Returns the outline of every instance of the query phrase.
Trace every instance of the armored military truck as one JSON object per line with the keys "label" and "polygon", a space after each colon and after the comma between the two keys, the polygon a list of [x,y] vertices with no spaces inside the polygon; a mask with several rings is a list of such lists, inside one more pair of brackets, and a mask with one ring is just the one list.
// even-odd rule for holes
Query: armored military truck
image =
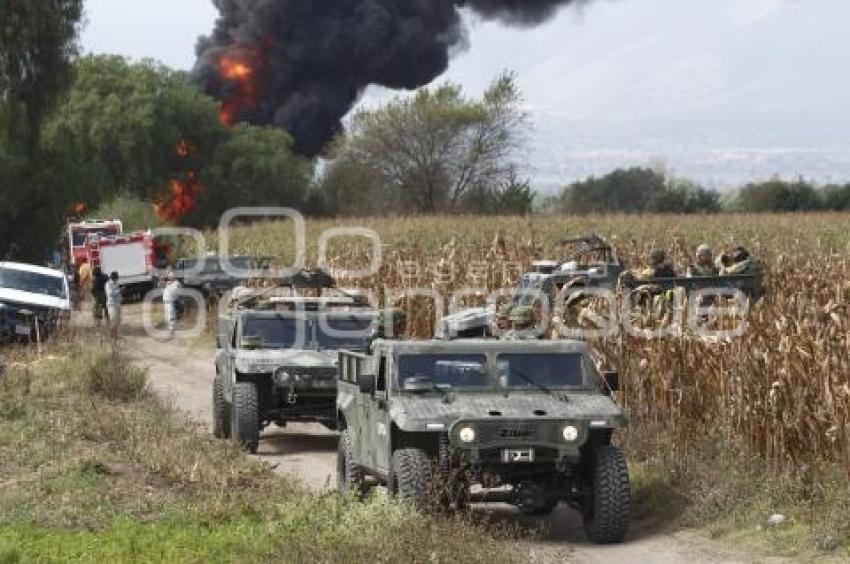
{"label": "armored military truck", "polygon": [[[630,489],[625,457],[611,442],[613,433],[626,425],[626,418],[609,394],[619,386],[616,373],[598,374],[585,343],[574,341],[511,341],[472,339],[451,341],[375,341],[369,354],[341,352],[337,403],[340,438],[338,460],[340,490],[363,493],[373,486],[385,484],[391,494],[425,507],[432,500],[455,502],[494,501],[512,503],[528,514],[549,514],[561,501],[582,512],[588,537],[599,544],[623,541],[629,521]],[[450,479],[458,483],[442,486],[438,482]]]}
{"label": "armored military truck", "polygon": [[357,298],[343,295],[331,296],[274,296],[274,292],[265,291],[236,305],[219,319],[218,345],[212,403],[213,409],[214,435],[219,438],[229,438],[252,452],[258,451],[261,430],[272,424],[284,427],[289,422],[318,422],[332,429],[336,426],[337,365],[340,349],[366,351],[376,313]]}

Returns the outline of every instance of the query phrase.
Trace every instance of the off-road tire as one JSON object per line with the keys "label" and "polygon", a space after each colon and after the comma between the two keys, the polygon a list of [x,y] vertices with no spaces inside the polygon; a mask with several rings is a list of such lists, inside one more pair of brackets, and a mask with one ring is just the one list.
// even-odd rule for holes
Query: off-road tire
{"label": "off-road tire", "polygon": [[363,473],[360,467],[353,462],[353,442],[350,429],[344,429],[340,435],[339,440],[337,464],[338,478],[338,489],[340,493],[344,495],[350,492],[355,492],[358,496],[362,498],[365,492],[364,486]]}
{"label": "off-road tire", "polygon": [[592,491],[583,510],[585,532],[590,541],[597,544],[611,544],[623,542],[626,536],[629,524],[631,503],[628,470],[624,455],[618,448],[608,445],[595,446],[592,452],[588,477],[592,482]]}
{"label": "off-road tire", "polygon": [[390,482],[389,486],[390,494],[403,500],[411,502],[417,509],[423,510],[428,507],[429,495],[431,491],[432,460],[424,450],[416,448],[402,448],[393,452],[390,473]]}
{"label": "off-road tire", "polygon": [[226,439],[230,437],[231,433],[231,407],[225,399],[224,388],[220,375],[216,375],[213,385],[212,397],[213,419],[213,436],[220,439]]}
{"label": "off-road tire", "polygon": [[257,385],[252,382],[237,382],[233,388],[231,419],[231,439],[251,453],[256,453],[259,445],[260,423]]}

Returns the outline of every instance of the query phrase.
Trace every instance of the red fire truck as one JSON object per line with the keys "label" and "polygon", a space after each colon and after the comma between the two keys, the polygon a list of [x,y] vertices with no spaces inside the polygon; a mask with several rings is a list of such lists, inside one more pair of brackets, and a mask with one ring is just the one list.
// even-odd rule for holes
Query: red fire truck
{"label": "red fire truck", "polygon": [[96,235],[102,237],[120,236],[123,232],[123,225],[121,221],[113,219],[114,220],[83,220],[76,222],[69,222],[68,226],[69,262],[70,265],[77,268],[88,260],[87,240],[89,236]]}
{"label": "red fire truck", "polygon": [[88,237],[86,248],[88,261],[93,268],[100,267],[103,272],[108,275],[116,271],[119,275],[119,282],[125,296],[141,297],[156,285],[156,279],[154,275],[155,255],[153,235],[150,231],[140,231],[135,233],[119,236],[113,236],[101,237],[96,235]]}

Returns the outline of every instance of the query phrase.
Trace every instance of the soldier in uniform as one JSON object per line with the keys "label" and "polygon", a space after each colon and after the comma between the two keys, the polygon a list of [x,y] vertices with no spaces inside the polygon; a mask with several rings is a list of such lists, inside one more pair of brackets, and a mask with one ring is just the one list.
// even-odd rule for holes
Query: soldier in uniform
{"label": "soldier in uniform", "polygon": [[725,268],[723,273],[730,276],[739,275],[760,275],[761,271],[758,263],[745,248],[739,246],[734,248],[729,252],[729,256],[731,264]]}
{"label": "soldier in uniform", "polygon": [[710,246],[703,244],[698,247],[695,257],[696,261],[695,264],[691,265],[688,270],[688,277],[713,277],[718,276],[720,271],[714,263],[713,251]]}
{"label": "soldier in uniform", "polygon": [[668,262],[666,252],[660,249],[653,249],[649,256],[649,267],[645,270],[645,274],[644,278],[654,279],[667,278],[675,278],[677,275],[672,265]]}
{"label": "soldier in uniform", "polygon": [[496,318],[496,327],[502,334],[511,329],[511,314],[513,307],[509,304],[504,304],[497,309]]}
{"label": "soldier in uniform", "polygon": [[[368,343],[368,350],[372,350],[372,345],[376,340],[387,339],[402,339],[406,332],[406,313],[400,309],[394,308],[388,311],[383,310],[379,312],[373,324],[372,331]],[[391,333],[387,334],[387,329],[391,329]]]}
{"label": "soldier in uniform", "polygon": [[510,316],[510,320],[512,328],[504,334],[503,339],[510,340],[525,340],[538,338],[536,331],[533,308],[529,306],[520,306],[512,309]]}

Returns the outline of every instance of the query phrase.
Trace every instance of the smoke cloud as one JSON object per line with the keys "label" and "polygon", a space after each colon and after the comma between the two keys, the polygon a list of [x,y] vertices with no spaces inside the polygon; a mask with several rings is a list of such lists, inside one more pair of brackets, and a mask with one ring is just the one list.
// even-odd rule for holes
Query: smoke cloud
{"label": "smoke cloud", "polygon": [[342,127],[341,121],[368,85],[374,84],[394,89],[414,89],[429,83],[446,71],[453,48],[463,45],[466,33],[461,20],[461,8],[469,8],[487,19],[494,19],[510,25],[532,26],[550,19],[559,7],[585,0],[213,0],[220,14],[212,35],[199,39],[194,77],[206,91],[221,101],[221,117],[226,123],[246,122],[259,125],[275,124],[293,135],[298,153],[315,157]]}

